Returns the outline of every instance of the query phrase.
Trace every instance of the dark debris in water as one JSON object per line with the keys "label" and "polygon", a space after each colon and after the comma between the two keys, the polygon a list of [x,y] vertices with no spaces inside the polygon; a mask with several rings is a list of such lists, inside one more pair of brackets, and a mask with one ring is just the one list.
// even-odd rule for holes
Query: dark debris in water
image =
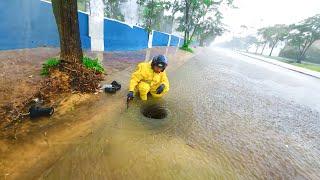
{"label": "dark debris in water", "polygon": [[142,107],[141,111],[144,116],[148,118],[157,119],[163,119],[167,117],[168,113],[167,108],[163,106],[158,104],[152,104],[150,105],[146,105]]}

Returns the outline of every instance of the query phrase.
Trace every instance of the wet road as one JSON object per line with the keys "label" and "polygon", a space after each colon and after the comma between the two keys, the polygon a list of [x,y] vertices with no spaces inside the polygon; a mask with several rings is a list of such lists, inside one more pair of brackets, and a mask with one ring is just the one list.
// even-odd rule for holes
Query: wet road
{"label": "wet road", "polygon": [[195,68],[186,70],[192,72],[197,71],[201,73],[185,73],[189,81],[198,83],[194,87],[199,87],[198,91],[188,92],[188,88],[181,87],[181,92],[184,88],[186,93],[190,93],[196,111],[198,123],[200,128],[199,133],[212,131],[213,137],[203,135],[210,141],[217,141],[227,147],[226,149],[238,157],[238,162],[243,165],[254,175],[260,178],[295,179],[319,179],[320,167],[319,159],[320,151],[320,97],[319,93],[320,87],[320,80],[305,75],[226,51],[218,50],[214,51],[206,51],[200,54],[186,66]]}
{"label": "wet road", "polygon": [[[183,179],[320,179],[320,80],[246,57],[229,51],[204,49],[199,51],[196,56],[177,69],[168,69],[171,86],[171,91],[161,102],[169,109],[169,116],[162,120],[147,119],[140,114],[141,101],[134,102],[129,110],[122,110],[118,115],[111,117],[105,117],[106,122],[104,126],[69,151],[41,175],[41,179]],[[125,95],[125,90],[111,98],[111,102]],[[126,74],[119,78],[125,82],[130,76]]]}

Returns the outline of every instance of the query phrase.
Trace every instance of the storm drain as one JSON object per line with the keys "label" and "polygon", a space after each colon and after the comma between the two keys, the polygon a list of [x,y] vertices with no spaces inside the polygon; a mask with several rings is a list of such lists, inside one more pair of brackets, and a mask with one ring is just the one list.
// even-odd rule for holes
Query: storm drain
{"label": "storm drain", "polygon": [[144,116],[148,118],[157,119],[163,119],[167,117],[168,113],[167,108],[163,106],[158,104],[152,104],[150,105],[146,105],[142,107],[141,111]]}

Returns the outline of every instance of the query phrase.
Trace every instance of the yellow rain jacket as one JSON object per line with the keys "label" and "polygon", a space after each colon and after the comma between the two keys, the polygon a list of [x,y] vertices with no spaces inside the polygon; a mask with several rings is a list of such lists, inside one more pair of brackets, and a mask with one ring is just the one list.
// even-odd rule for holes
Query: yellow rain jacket
{"label": "yellow rain jacket", "polygon": [[[138,65],[135,72],[133,73],[131,78],[130,83],[129,91],[137,92],[138,91],[142,100],[147,100],[147,94],[150,92],[153,97],[159,98],[161,97],[169,91],[169,82],[165,71],[160,73],[155,73],[151,66],[151,62],[146,62],[138,64]],[[164,90],[161,94],[157,94],[156,92],[157,88],[162,84],[166,85]]]}

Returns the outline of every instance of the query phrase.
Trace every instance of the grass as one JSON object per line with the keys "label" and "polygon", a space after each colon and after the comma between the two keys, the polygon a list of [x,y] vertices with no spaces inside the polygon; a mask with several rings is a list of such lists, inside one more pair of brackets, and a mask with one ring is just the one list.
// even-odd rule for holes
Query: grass
{"label": "grass", "polygon": [[296,60],[282,57],[271,56],[261,55],[264,57],[269,58],[280,61],[286,63],[296,66],[311,70],[315,71],[320,72],[320,65],[306,62],[298,63],[296,63]]}
{"label": "grass", "polygon": [[188,46],[183,45],[180,49],[188,52],[193,53],[193,50]]}
{"label": "grass", "polygon": [[49,74],[49,69],[57,66],[60,62],[61,61],[56,58],[48,58],[44,64],[43,64],[40,74],[43,76],[48,76]]}
{"label": "grass", "polygon": [[311,64],[307,63],[300,63],[302,64],[296,63],[290,63],[290,64],[304,68],[315,71],[320,72],[320,65]]}
{"label": "grass", "polygon": [[[93,70],[100,73],[104,73],[105,72],[104,68],[101,63],[100,63],[98,59],[92,59],[88,57],[83,57],[83,58],[82,62],[85,67],[89,69]],[[61,61],[56,58],[48,58],[44,64],[43,65],[40,74],[43,76],[48,76],[49,74],[49,70],[52,68],[56,67],[60,62]]]}
{"label": "grass", "polygon": [[320,65],[309,63],[308,62],[296,63],[296,61],[295,60],[281,57],[265,56],[282,62],[283,62],[296,66],[304,68],[315,71],[320,72]]}
{"label": "grass", "polygon": [[105,72],[104,68],[100,62],[96,57],[96,59],[92,59],[88,57],[83,57],[82,63],[83,63],[86,68],[94,70],[100,73],[104,73]]}
{"label": "grass", "polygon": [[296,62],[295,61],[295,60],[282,57],[273,56],[261,55],[264,57],[269,58],[283,62],[291,64]]}

